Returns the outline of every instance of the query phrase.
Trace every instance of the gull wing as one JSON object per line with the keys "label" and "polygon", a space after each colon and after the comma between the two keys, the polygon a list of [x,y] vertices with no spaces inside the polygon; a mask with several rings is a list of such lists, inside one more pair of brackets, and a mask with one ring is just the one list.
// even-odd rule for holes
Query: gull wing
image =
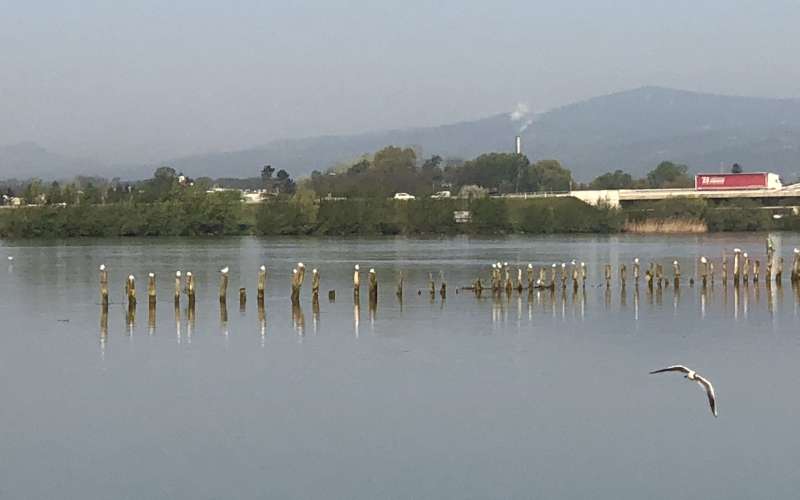
{"label": "gull wing", "polygon": [[655,370],[648,373],[653,374],[667,372],[680,372],[688,374],[691,370],[685,366],[681,365],[674,365],[661,369]]}
{"label": "gull wing", "polygon": [[706,391],[710,407],[712,413],[716,418],[718,415],[716,404],[716,398],[714,389],[712,384],[706,379],[702,376],[696,375],[696,380]]}

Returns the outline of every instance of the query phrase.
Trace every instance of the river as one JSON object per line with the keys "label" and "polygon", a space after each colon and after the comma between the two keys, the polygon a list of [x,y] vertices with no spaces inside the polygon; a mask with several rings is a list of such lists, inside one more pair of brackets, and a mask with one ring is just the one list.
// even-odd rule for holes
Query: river
{"label": "river", "polygon": [[[765,234],[725,234],[659,237],[615,236],[412,239],[144,239],[0,242],[0,499],[162,498],[183,499],[240,498],[588,498],[605,499],[680,498],[735,499],[794,497],[800,474],[799,397],[800,305],[788,279],[793,247],[800,245],[798,234],[773,234],[778,254],[786,258],[783,287],[721,285],[718,264],[723,250],[740,247],[763,260]],[[490,263],[505,260],[512,266],[548,266],[574,259],[588,263],[589,277],[585,291],[547,291],[478,298],[462,289],[481,274],[487,284]],[[680,261],[683,275],[680,290],[634,287],[630,264],[637,255],[644,265],[656,259],[671,279],[673,259]],[[293,310],[289,300],[289,277],[298,260],[320,271],[322,291],[318,311],[312,305],[308,278],[302,292],[301,308]],[[702,389],[677,374],[648,375],[648,371],[675,363],[685,363],[710,379],[717,389],[719,418],[712,416]],[[184,303],[177,320],[171,303],[175,270],[193,271],[197,282],[197,309],[190,323]],[[701,253],[716,259],[717,275],[713,289],[688,284]],[[98,265],[108,265],[112,295],[106,329],[101,323],[98,287]],[[123,304],[124,276],[136,275],[139,301],[133,325]],[[264,321],[259,319],[255,290],[259,265],[269,268]],[[230,266],[227,321],[223,321],[217,296],[219,268]],[[155,320],[147,320],[146,273],[156,273],[159,293]],[[442,273],[448,286],[446,299],[427,294],[428,273]],[[367,269],[375,268],[379,283],[377,308],[368,307]],[[361,264],[363,289],[358,309],[353,302],[352,276],[355,263]],[[629,279],[624,292],[615,276],[619,264],[627,263]],[[604,288],[602,274],[606,262],[615,268],[611,288]],[[406,283],[402,304],[394,294],[400,270]],[[248,288],[247,308],[239,310],[238,287]]]}

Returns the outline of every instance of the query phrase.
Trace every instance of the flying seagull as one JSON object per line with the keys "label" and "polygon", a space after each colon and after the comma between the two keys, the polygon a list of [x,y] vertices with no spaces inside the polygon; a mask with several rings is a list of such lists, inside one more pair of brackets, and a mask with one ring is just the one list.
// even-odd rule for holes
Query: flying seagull
{"label": "flying seagull", "polygon": [[697,382],[706,392],[712,414],[716,417],[718,416],[716,405],[716,398],[713,386],[709,381],[694,371],[682,365],[674,365],[662,369],[651,371],[650,374],[654,374],[666,372],[681,372],[685,374],[684,377],[689,380]]}

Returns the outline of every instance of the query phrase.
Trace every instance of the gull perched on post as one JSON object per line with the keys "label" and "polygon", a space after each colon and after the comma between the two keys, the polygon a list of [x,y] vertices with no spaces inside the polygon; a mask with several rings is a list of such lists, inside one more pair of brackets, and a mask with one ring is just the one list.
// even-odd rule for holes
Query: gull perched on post
{"label": "gull perched on post", "polygon": [[706,392],[712,414],[716,417],[718,416],[716,405],[716,398],[713,386],[709,381],[694,371],[682,365],[674,365],[662,369],[651,371],[650,374],[656,374],[666,372],[681,372],[685,374],[684,377],[699,384]]}

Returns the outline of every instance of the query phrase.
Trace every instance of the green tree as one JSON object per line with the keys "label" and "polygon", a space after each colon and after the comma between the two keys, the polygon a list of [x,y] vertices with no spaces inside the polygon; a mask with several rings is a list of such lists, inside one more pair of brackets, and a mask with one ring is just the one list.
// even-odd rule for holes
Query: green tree
{"label": "green tree", "polygon": [[53,181],[49,187],[46,194],[46,204],[51,205],[59,204],[64,201],[60,184],[57,181]]}
{"label": "green tree", "polygon": [[608,172],[597,177],[590,183],[589,187],[596,190],[617,189],[628,189],[632,187],[634,182],[631,175],[618,169],[613,172]]}
{"label": "green tree", "polygon": [[731,173],[738,174],[742,173],[743,172],[743,168],[738,163],[734,163],[731,168]]}
{"label": "green tree", "polygon": [[688,175],[688,166],[681,164],[676,164],[668,161],[664,161],[647,174],[647,181],[650,188],[679,188],[690,187],[694,184]]}
{"label": "green tree", "polygon": [[463,166],[452,169],[449,173],[452,177],[455,184],[459,186],[470,185],[478,185],[490,189],[500,190],[502,185],[507,189],[521,191],[527,191],[533,188],[528,173],[529,161],[526,156],[507,153],[488,153],[466,162]]}
{"label": "green tree", "polygon": [[557,160],[541,160],[532,166],[531,171],[531,183],[536,191],[569,191],[571,188],[572,179],[570,171],[562,166]]}

